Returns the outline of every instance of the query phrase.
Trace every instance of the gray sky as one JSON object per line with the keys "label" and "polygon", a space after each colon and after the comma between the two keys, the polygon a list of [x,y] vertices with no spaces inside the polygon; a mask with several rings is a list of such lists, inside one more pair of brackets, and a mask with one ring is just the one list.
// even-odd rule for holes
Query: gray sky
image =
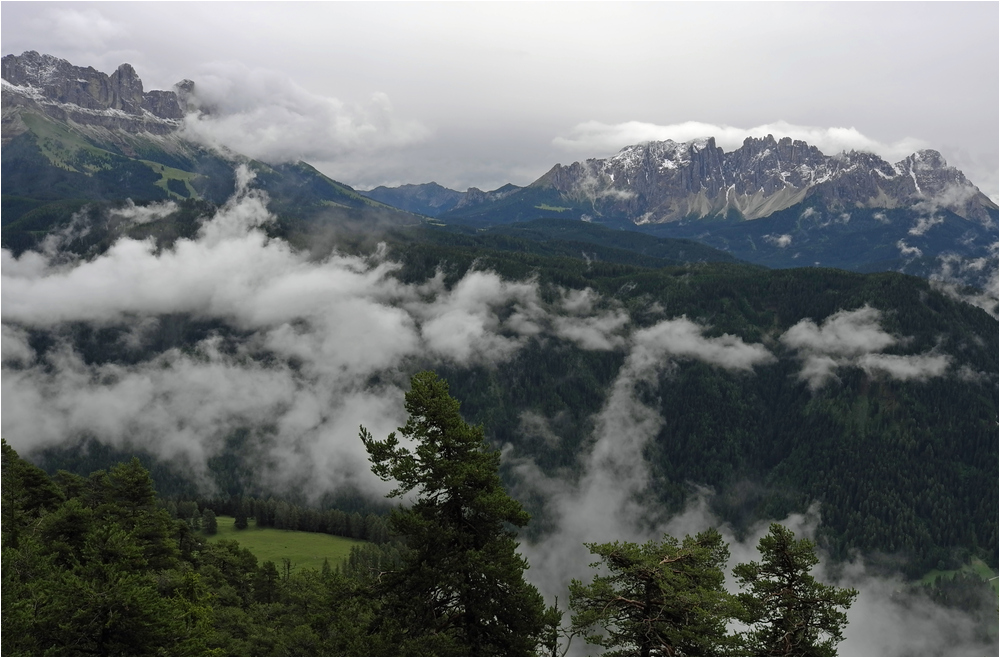
{"label": "gray sky", "polygon": [[147,89],[163,89],[190,77],[221,111],[213,120],[194,123],[191,130],[263,159],[304,159],[337,179],[365,190],[376,185],[436,181],[449,187],[492,189],[504,183],[528,184],[557,163],[610,155],[623,146],[643,140],[715,135],[726,151],[737,147],[748,133],[804,138],[830,154],[847,147],[874,150],[893,162],[919,148],[936,148],[994,200],[1000,192],[1000,91],[1000,3],[888,3],[320,3],[4,2],[0,5],[3,55],[33,49],[109,73],[124,61],[133,64]]}

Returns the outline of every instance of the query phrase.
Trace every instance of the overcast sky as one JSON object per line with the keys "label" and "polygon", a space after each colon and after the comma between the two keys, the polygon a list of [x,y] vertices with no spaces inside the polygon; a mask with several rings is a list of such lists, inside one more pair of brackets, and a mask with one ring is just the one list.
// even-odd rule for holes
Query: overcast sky
{"label": "overcast sky", "polygon": [[191,127],[260,159],[305,159],[336,179],[365,190],[378,184],[436,182],[456,189],[530,183],[556,163],[611,155],[622,146],[650,139],[684,140],[714,134],[727,151],[737,147],[748,133],[805,138],[828,154],[850,147],[872,150],[895,162],[918,148],[935,148],[996,201],[1000,188],[998,2],[948,3],[396,3],[2,2],[2,54],[36,50],[109,73],[124,61],[133,64],[148,89],[166,89],[188,77],[220,111],[213,119]]}

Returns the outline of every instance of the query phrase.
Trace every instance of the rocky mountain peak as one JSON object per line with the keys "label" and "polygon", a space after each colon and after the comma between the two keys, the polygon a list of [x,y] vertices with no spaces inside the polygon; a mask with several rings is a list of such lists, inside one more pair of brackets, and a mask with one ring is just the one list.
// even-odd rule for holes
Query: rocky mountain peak
{"label": "rocky mountain peak", "polygon": [[565,166],[559,164],[531,185],[556,189],[569,200],[586,203],[602,214],[627,217],[638,224],[667,222],[694,217],[724,215],[733,209],[748,220],[764,217],[815,196],[831,208],[911,206],[918,203],[947,208],[962,216],[986,223],[990,221],[988,211],[997,207],[956,169],[947,165],[940,153],[932,150],[919,151],[893,166],[875,153],[852,151],[829,156],[804,141],[770,135],[746,138],[740,147],[726,154],[711,137],[680,143],[668,140],[629,145],[608,159],[592,159]]}
{"label": "rocky mountain peak", "polygon": [[108,79],[111,89],[110,107],[122,110],[130,114],[139,114],[143,104],[143,85],[134,68],[129,63],[123,63],[118,68]]}
{"label": "rocky mountain peak", "polygon": [[21,55],[7,55],[2,58],[2,78],[8,83],[3,90],[5,105],[32,105],[61,119],[72,116],[74,121],[85,124],[101,120],[93,117],[108,117],[116,112],[142,119],[148,124],[148,119],[178,120],[184,117],[183,107],[176,91],[144,91],[142,82],[133,66],[124,62],[110,76],[90,67],[78,67],[63,59],[33,51],[27,51]]}

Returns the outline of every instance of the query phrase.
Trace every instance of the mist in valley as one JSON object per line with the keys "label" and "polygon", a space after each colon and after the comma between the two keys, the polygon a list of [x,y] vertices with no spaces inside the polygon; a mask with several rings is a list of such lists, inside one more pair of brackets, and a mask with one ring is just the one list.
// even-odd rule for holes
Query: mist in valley
{"label": "mist in valley", "polygon": [[[235,430],[245,432],[243,450],[253,455],[260,488],[275,492],[304,491],[315,504],[326,494],[350,491],[378,502],[392,486],[373,475],[357,430],[362,424],[380,438],[404,424],[403,396],[411,375],[421,369],[490,367],[512,360],[529,345],[543,341],[589,352],[620,352],[624,359],[570,469],[543,469],[525,452],[501,445],[513,495],[542,502],[545,529],[520,544],[532,568],[525,575],[550,600],[568,601],[566,586],[572,578],[589,580],[591,558],[583,542],[643,541],[667,534],[680,537],[716,526],[730,544],[731,566],[757,558],[756,544],[769,525],[764,519],[747,528],[732,528],[712,511],[713,490],[693,484],[687,507],[679,514],[666,514],[654,497],[646,448],[666,422],[651,390],[681,362],[696,361],[744,379],[782,358],[795,359],[799,380],[813,391],[834,384],[845,368],[860,368],[872,376],[913,382],[962,375],[951,356],[934,350],[909,356],[882,352],[907,340],[884,329],[882,312],[867,306],[842,309],[827,318],[802,318],[770,345],[721,334],[689,317],[661,317],[639,324],[619,302],[589,289],[546,291],[536,279],[508,280],[489,270],[472,268],[451,284],[443,271],[419,282],[402,282],[385,245],[350,253],[336,249],[338,235],[328,235],[312,253],[266,233],[276,220],[248,168],[239,169],[234,197],[202,221],[196,236],[160,250],[153,240],[119,239],[105,252],[89,259],[74,257],[62,248],[88,227],[74,222],[49,236],[38,251],[2,252],[2,433],[22,456],[96,440],[123,451],[140,450],[185,472],[209,495],[215,492],[208,461],[224,453]],[[900,575],[872,569],[863,554],[846,563],[820,562],[819,580],[860,590],[840,652],[845,655],[996,655],[996,639],[979,641],[972,617],[911,592]],[[161,350],[162,326],[172,317],[184,317],[205,328],[193,344],[174,343]],[[524,411],[521,430],[538,441],[559,445],[559,419]],[[779,520],[802,537],[815,537],[824,511],[819,503]],[[136,224],[168,217],[176,208],[167,203],[117,210],[117,221]],[[74,338],[83,328],[116,336],[110,356],[83,353]],[[574,641],[573,653],[586,651],[581,639]]]}

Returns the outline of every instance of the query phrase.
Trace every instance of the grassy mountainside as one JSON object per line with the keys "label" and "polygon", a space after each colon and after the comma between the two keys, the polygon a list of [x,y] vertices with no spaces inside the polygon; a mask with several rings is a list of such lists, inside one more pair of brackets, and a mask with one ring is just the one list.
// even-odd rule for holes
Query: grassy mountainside
{"label": "grassy mountainside", "polygon": [[129,135],[124,147],[117,138],[114,142],[102,140],[75,126],[22,108],[20,116],[27,130],[6,141],[2,153],[3,222],[5,244],[18,244],[26,239],[14,225],[28,212],[41,209],[49,214],[58,213],[66,202],[119,202],[129,198],[132,202],[202,200],[221,205],[233,192],[235,185],[234,168],[238,162],[247,162],[257,176],[257,186],[272,195],[276,212],[302,220],[316,220],[332,210],[376,211],[398,223],[413,224],[419,221],[416,217],[362,196],[348,186],[334,181],[303,162],[270,165],[233,154],[225,155],[184,140],[178,133],[160,136]]}

